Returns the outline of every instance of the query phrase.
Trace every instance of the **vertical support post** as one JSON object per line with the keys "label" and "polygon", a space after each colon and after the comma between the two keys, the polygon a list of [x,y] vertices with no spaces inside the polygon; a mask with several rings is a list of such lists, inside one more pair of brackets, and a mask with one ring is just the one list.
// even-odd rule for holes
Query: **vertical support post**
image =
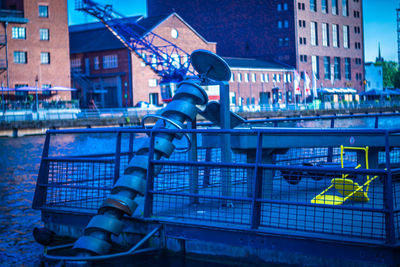
{"label": "vertical support post", "polygon": [[128,163],[133,157],[133,153],[134,137],[135,134],[134,133],[130,133],[129,136],[129,149],[128,147],[129,151],[128,149],[129,154],[128,155]]}
{"label": "vertical support post", "polygon": [[375,117],[375,126],[374,124],[375,129],[378,129],[379,121],[379,117],[377,114]]}
{"label": "vertical support post", "polygon": [[261,163],[262,155],[262,133],[258,132],[257,139],[257,144],[256,159],[254,167],[254,178],[255,180],[253,184],[252,209],[251,207],[251,228],[256,230],[259,226],[261,218],[261,203],[257,199],[261,198],[262,192],[262,170],[260,170],[259,165]]}
{"label": "vertical support post", "polygon": [[[197,194],[199,193],[198,182],[198,167],[196,166],[190,166],[189,174],[189,178],[190,194]],[[197,149],[197,134],[192,132],[191,137],[191,144],[192,142],[191,148],[189,152],[189,160],[192,161],[196,161],[198,160]],[[190,202],[191,204],[195,204],[199,203],[199,198],[197,197],[191,197]],[[196,124],[197,122],[195,117],[191,123],[190,122],[191,129],[196,129]]]}
{"label": "vertical support post", "polygon": [[386,129],[385,134],[385,145],[386,163],[386,167],[387,175],[386,180],[384,183],[384,203],[385,207],[388,211],[385,215],[385,219],[386,239],[387,243],[394,245],[395,243],[395,232],[394,221],[393,198],[392,176],[391,172],[390,159],[389,132]]}
{"label": "vertical support post", "polygon": [[[220,82],[220,112],[221,128],[227,130],[225,129],[230,129],[231,121],[230,123],[229,90],[229,86],[228,82]],[[222,162],[228,163],[232,162],[231,149],[231,143],[230,134],[221,134],[221,158]],[[230,171],[228,168],[222,175],[221,180],[222,178],[222,196],[231,196],[232,192],[231,183],[231,178]],[[226,204],[224,200],[223,205]]]}
{"label": "vertical support post", "polygon": [[152,130],[150,133],[150,145],[148,157],[148,167],[146,181],[146,188],[144,206],[144,210],[143,214],[145,218],[149,218],[152,214],[153,206],[153,195],[152,191],[154,187],[154,167],[152,162],[154,158],[154,144],[155,140],[154,135]]}
{"label": "vertical support post", "polygon": [[[203,186],[205,187],[210,185],[210,181],[211,167],[207,166],[205,166],[204,169]],[[205,162],[210,162],[211,160],[212,152],[212,148],[207,147],[205,153]]]}
{"label": "vertical support post", "polygon": [[[333,160],[333,147],[329,147],[328,149],[327,162],[332,162]],[[330,128],[334,128],[335,126],[334,127],[335,123],[335,118],[331,118],[331,121]]]}
{"label": "vertical support post", "polygon": [[47,158],[49,154],[50,136],[49,132],[46,132],[46,136],[42,154],[42,158],[41,161],[38,175],[32,207],[33,209],[37,209],[45,205],[47,197],[47,189],[49,170],[49,163],[47,159]]}
{"label": "vertical support post", "polygon": [[115,158],[114,175],[114,184],[115,184],[119,177],[120,167],[120,162],[121,144],[121,133],[119,130],[117,133],[116,140],[116,147]]}

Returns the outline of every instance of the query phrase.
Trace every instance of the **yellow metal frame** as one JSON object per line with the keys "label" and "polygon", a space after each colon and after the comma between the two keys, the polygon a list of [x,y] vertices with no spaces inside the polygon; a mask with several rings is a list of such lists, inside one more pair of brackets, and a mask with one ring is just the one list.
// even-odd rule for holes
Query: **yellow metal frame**
{"label": "yellow metal frame", "polygon": [[[365,202],[369,202],[368,192],[370,183],[379,176],[374,176],[371,180],[369,175],[367,175],[367,181],[361,186],[357,183],[350,179],[345,179],[350,175],[346,174],[342,174],[342,178],[335,178],[331,180],[331,185],[311,200],[311,203],[319,204],[332,205],[339,205],[343,204],[346,200],[350,199],[354,201]],[[342,145],[341,148],[341,168],[344,168],[344,161],[343,157],[344,153],[344,150],[361,150],[365,152],[365,164],[366,169],[369,169],[369,164],[368,155],[369,147],[346,147]],[[326,193],[333,187],[343,196],[333,195],[327,195]],[[355,168],[356,169],[360,168],[362,164],[358,164]],[[365,192],[364,189],[365,185],[366,187]]]}

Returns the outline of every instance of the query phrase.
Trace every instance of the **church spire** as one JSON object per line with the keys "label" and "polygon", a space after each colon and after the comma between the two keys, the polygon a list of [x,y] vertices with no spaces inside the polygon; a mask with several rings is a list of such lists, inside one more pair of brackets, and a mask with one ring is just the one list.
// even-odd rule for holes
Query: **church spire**
{"label": "church spire", "polygon": [[381,55],[380,43],[378,43],[378,57],[376,58],[376,62],[383,62],[384,60]]}

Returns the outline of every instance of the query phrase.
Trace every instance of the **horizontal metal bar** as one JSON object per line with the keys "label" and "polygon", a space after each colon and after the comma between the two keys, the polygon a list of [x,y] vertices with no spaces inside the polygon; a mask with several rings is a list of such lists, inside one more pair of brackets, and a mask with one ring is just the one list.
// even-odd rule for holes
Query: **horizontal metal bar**
{"label": "horizontal metal bar", "polygon": [[[327,205],[315,204],[304,202],[287,201],[281,200],[277,200],[257,198],[256,201],[259,202],[271,204],[278,204],[298,206],[316,207],[323,208],[335,208],[345,210],[349,210],[366,211],[380,213],[389,213],[389,210],[385,209],[381,209],[364,207],[358,207],[342,205],[341,206],[335,205]],[[177,196],[190,197],[203,198],[223,200],[242,201],[246,201],[251,202],[252,198],[239,197],[221,196],[217,196],[197,194],[188,193],[170,192],[153,190],[149,190],[150,193],[161,195],[168,195]]]}
{"label": "horizontal metal bar", "polygon": [[[103,187],[89,186],[71,185],[61,185],[53,183],[46,184],[40,183],[41,184],[37,184],[42,187],[53,188],[64,188],[81,189],[99,190],[111,190],[112,188],[112,186],[108,187]],[[70,182],[73,183],[74,181],[72,181]],[[75,181],[76,182],[78,182],[79,181]]]}
{"label": "horizontal metal bar", "polygon": [[114,163],[114,160],[112,159],[101,159],[95,158],[77,157],[44,157],[41,159],[45,161],[58,162],[76,162],[95,163]]}
{"label": "horizontal metal bar", "polygon": [[[378,174],[387,175],[388,171],[380,169],[362,169],[344,168],[322,167],[309,166],[295,165],[285,165],[265,164],[261,163],[257,165],[264,169],[285,170],[311,171],[317,173],[337,173],[341,174],[344,173],[359,174],[380,175]],[[256,164],[254,163],[220,163],[208,162],[186,161],[158,160],[151,160],[152,163],[157,164],[183,166],[213,167],[216,168],[232,168],[236,169],[243,168],[254,168]]]}
{"label": "horizontal metal bar", "polygon": [[[48,133],[53,134],[90,133],[119,133],[117,132],[126,133],[181,133],[207,133],[246,134],[255,134],[259,133],[268,134],[282,134],[289,133],[308,134],[306,133],[314,134],[318,133],[339,135],[358,134],[374,134],[383,135],[390,130],[384,129],[351,128],[353,129],[333,128],[322,129],[318,128],[262,128],[260,127],[247,129],[243,128],[229,129],[159,129],[152,129],[121,127],[114,128],[98,128],[74,129],[52,130],[48,130]],[[400,133],[400,129],[392,129],[389,133]]]}

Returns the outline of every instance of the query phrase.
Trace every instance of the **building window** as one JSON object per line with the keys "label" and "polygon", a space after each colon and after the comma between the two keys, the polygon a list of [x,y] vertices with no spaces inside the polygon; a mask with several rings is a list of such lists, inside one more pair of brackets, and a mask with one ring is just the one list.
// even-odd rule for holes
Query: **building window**
{"label": "building window", "polygon": [[278,41],[278,45],[279,47],[283,46],[283,38],[279,38]]}
{"label": "building window", "polygon": [[349,58],[345,58],[345,79],[347,80],[351,80],[351,59]]}
{"label": "building window", "polygon": [[332,0],[332,14],[334,15],[338,15],[338,0]]}
{"label": "building window", "polygon": [[350,43],[349,36],[349,26],[343,25],[343,47],[345,48],[349,48],[349,41]]}
{"label": "building window", "polygon": [[235,80],[234,76],[235,77],[234,73],[233,72],[230,79],[230,82],[234,82]]}
{"label": "building window", "polygon": [[289,46],[289,39],[287,36],[284,40],[284,46]]}
{"label": "building window", "polygon": [[360,65],[361,63],[361,58],[355,58],[355,64]]}
{"label": "building window", "polygon": [[281,29],[282,27],[282,21],[278,21],[278,29]]}
{"label": "building window", "polygon": [[333,47],[339,47],[339,32],[338,28],[339,28],[337,24],[332,24],[332,43]]}
{"label": "building window", "polygon": [[14,63],[21,64],[27,64],[27,52],[21,51],[14,51]]}
{"label": "building window", "polygon": [[312,71],[315,75],[318,80],[319,78],[319,56],[312,56]]}
{"label": "building window", "polygon": [[342,0],[342,14],[343,16],[347,16],[349,15],[348,8],[348,0]]}
{"label": "building window", "polygon": [[39,5],[39,17],[42,17],[47,18],[48,16],[48,6],[44,5]]}
{"label": "building window", "polygon": [[310,10],[316,12],[317,10],[316,0],[310,0]]}
{"label": "building window", "polygon": [[238,73],[237,75],[239,84],[241,81],[242,83],[242,77],[241,73]]}
{"label": "building window", "polygon": [[49,29],[47,29],[43,28],[45,29],[40,29],[39,32],[40,36],[40,40],[49,40]]}
{"label": "building window", "polygon": [[157,79],[149,79],[148,83],[149,87],[157,87]]}
{"label": "building window", "polygon": [[50,53],[48,52],[41,52],[40,54],[40,58],[41,64],[50,64]]}
{"label": "building window", "polygon": [[288,4],[286,3],[283,4],[283,9],[286,10],[288,10]]}
{"label": "building window", "polygon": [[327,12],[328,14],[328,5],[327,0],[321,0],[321,7],[322,13],[326,14]]}
{"label": "building window", "polygon": [[108,56],[103,56],[103,68],[106,69],[117,68],[118,66],[118,59],[117,55],[106,55]]}
{"label": "building window", "polygon": [[76,59],[71,59],[71,70],[74,72],[81,72],[81,59],[79,58],[74,58]]}
{"label": "building window", "polygon": [[22,27],[12,27],[12,39],[26,39],[26,28]]}
{"label": "building window", "polygon": [[42,95],[46,96],[50,96],[51,94],[51,90],[48,90],[51,88],[51,84],[42,84],[42,89],[46,89],[42,91]]}
{"label": "building window", "polygon": [[245,73],[245,82],[249,82],[249,73]]}
{"label": "building window", "polygon": [[310,26],[311,32],[311,45],[317,46],[318,44],[318,40],[317,23],[315,22],[311,22]]}
{"label": "building window", "polygon": [[281,75],[279,74],[276,75],[277,82],[280,82],[281,80]]}
{"label": "building window", "polygon": [[277,4],[277,11],[281,11],[282,9],[282,5],[281,4]]}
{"label": "building window", "polygon": [[95,57],[94,58],[94,62],[93,66],[94,64],[94,69],[97,70],[99,70],[100,66],[99,65],[99,57],[97,56]]}
{"label": "building window", "polygon": [[330,43],[329,45],[329,25],[327,23],[323,23],[322,26],[322,42],[323,46],[328,47],[329,47]]}
{"label": "building window", "polygon": [[284,28],[288,28],[289,26],[289,21],[288,20],[284,20]]}
{"label": "building window", "polygon": [[253,83],[256,82],[256,74],[254,73],[252,73],[252,81]]}
{"label": "building window", "polygon": [[334,79],[336,80],[340,80],[341,78],[340,63],[340,59],[339,57],[335,57],[334,60]]}
{"label": "building window", "polygon": [[263,83],[265,82],[264,75],[263,73],[260,73],[260,82]]}
{"label": "building window", "polygon": [[329,80],[331,77],[330,59],[330,57],[324,57],[324,79]]}
{"label": "building window", "polygon": [[361,43],[359,42],[355,42],[355,48],[357,49],[361,49]]}

